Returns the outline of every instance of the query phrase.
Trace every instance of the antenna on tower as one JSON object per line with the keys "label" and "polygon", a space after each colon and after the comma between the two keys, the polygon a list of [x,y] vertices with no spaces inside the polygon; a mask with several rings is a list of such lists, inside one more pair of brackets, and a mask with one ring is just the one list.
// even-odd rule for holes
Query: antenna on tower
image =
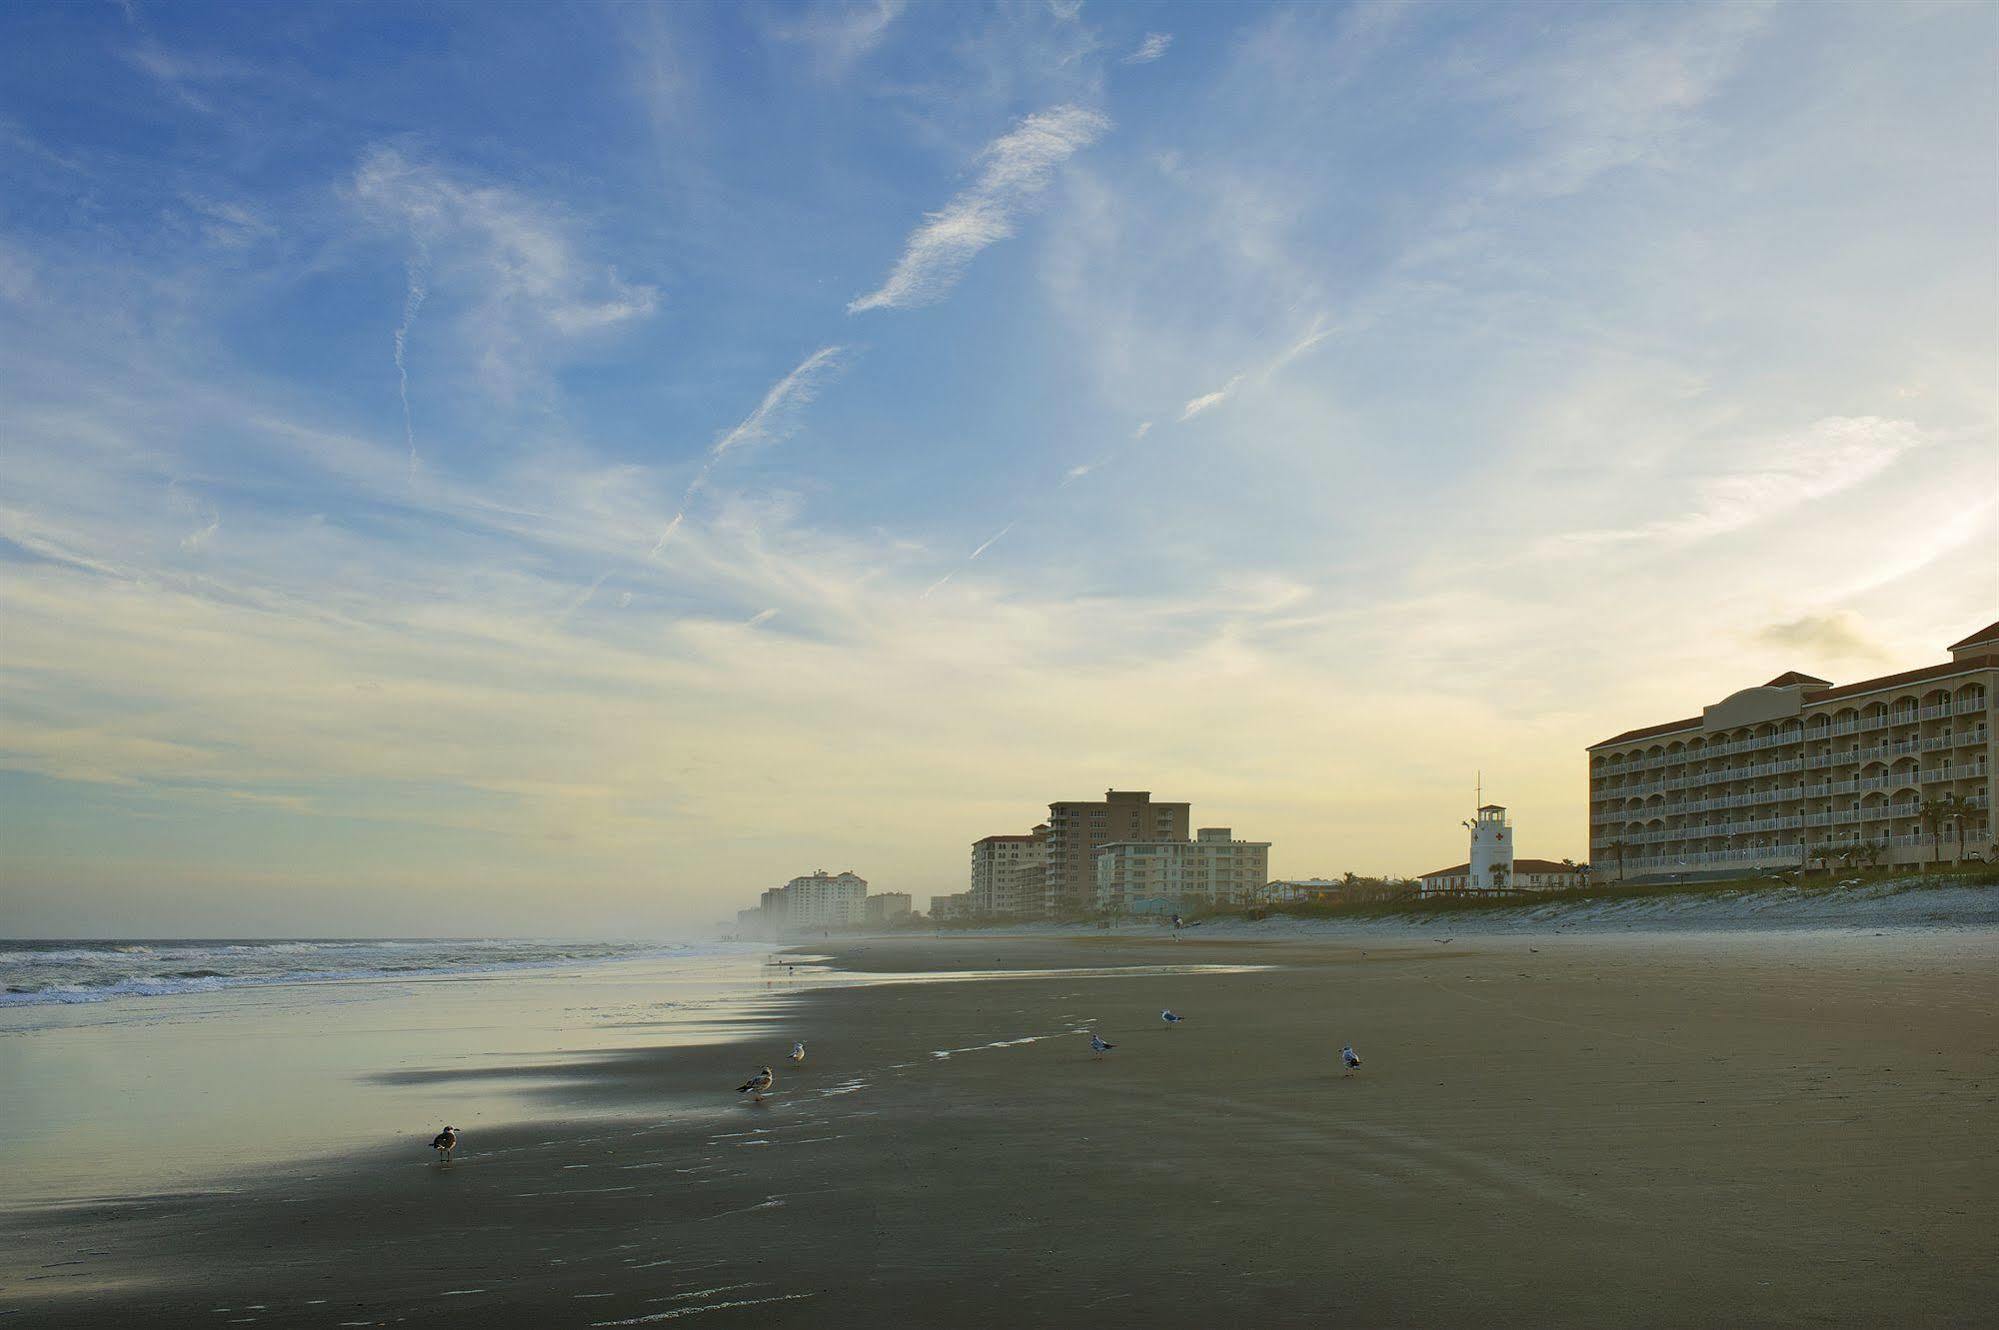
{"label": "antenna on tower", "polygon": [[1475,811],[1483,806],[1482,799],[1482,769],[1475,771]]}

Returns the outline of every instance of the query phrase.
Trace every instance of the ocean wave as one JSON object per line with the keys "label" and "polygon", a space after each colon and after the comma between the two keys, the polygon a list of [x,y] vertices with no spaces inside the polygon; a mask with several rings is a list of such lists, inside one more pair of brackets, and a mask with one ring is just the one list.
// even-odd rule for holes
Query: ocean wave
{"label": "ocean wave", "polygon": [[248,986],[392,979],[502,971],[660,955],[718,954],[723,949],[694,944],[545,942],[497,939],[439,940],[410,939],[214,940],[0,943],[0,1007],[99,1002],[119,998],[165,998]]}

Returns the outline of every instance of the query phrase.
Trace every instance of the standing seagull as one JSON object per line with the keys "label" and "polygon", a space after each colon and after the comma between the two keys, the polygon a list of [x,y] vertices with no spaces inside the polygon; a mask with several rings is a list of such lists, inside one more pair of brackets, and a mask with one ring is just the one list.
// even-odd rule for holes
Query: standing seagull
{"label": "standing seagull", "polygon": [[768,1066],[762,1066],[758,1072],[742,1085],[738,1087],[737,1093],[750,1093],[754,1102],[761,1103],[764,1095],[774,1089],[775,1079],[772,1069]]}
{"label": "standing seagull", "polygon": [[1160,1014],[1162,1021],[1171,1026],[1182,1022],[1185,1018],[1169,1009],[1165,1009]]}
{"label": "standing seagull", "polygon": [[458,1139],[456,1129],[448,1124],[430,1143],[432,1148],[438,1151],[441,1161],[449,1163]]}
{"label": "standing seagull", "polygon": [[788,1056],[790,1061],[795,1065],[802,1065],[806,1058],[806,1050],[804,1041],[797,1041]]}
{"label": "standing seagull", "polygon": [[1340,1051],[1340,1057],[1348,1075],[1361,1066],[1361,1061],[1354,1049],[1351,1045],[1346,1045]]}
{"label": "standing seagull", "polygon": [[1112,1050],[1116,1045],[1103,1040],[1100,1035],[1093,1032],[1091,1036],[1091,1046],[1095,1055],[1099,1058],[1106,1052]]}

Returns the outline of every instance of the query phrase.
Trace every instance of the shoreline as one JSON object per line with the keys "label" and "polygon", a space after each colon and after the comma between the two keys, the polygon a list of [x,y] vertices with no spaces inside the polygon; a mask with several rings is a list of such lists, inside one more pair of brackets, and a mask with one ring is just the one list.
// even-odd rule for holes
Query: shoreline
{"label": "shoreline", "polygon": [[[1413,938],[875,937],[801,943],[863,981],[803,987],[767,1003],[726,1042],[665,1050],[637,1042],[549,1065],[503,1063],[480,1074],[541,1076],[552,1111],[534,1122],[471,1134],[457,1163],[435,1166],[408,1137],[321,1159],[283,1181],[231,1176],[229,1192],[0,1215],[15,1262],[0,1278],[7,1324],[599,1326],[697,1318],[703,1326],[1358,1324],[1372,1326],[1972,1325],[1992,1306],[1993,1093],[1999,1062],[1988,1036],[1999,993],[1999,932],[1906,930],[1889,934],[1738,934],[1686,947],[1684,935]],[[760,1110],[729,1093],[756,1061],[778,1065],[779,1092]],[[1351,1039],[1366,1063],[1351,1079],[1332,1066],[1332,1050]],[[441,1065],[415,1072],[448,1090],[467,1070]],[[1119,1048],[1093,1059],[1081,1029],[1101,1029]],[[809,1044],[804,1069],[778,1061],[794,1036]],[[596,1107],[586,1122],[553,1111],[565,1100]],[[1189,962],[1270,967],[1186,973]],[[1156,1017],[1165,1004],[1190,1016],[1169,1030]]]}

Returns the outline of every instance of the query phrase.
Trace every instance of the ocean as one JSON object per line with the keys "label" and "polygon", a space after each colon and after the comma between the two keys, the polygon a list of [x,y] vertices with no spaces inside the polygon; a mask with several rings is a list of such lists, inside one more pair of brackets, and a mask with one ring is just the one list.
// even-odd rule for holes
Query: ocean
{"label": "ocean", "polygon": [[682,944],[470,939],[278,939],[0,940],[0,1006],[89,1003],[118,998],[167,998],[254,985],[451,975],[663,955],[716,954],[717,947]]}

